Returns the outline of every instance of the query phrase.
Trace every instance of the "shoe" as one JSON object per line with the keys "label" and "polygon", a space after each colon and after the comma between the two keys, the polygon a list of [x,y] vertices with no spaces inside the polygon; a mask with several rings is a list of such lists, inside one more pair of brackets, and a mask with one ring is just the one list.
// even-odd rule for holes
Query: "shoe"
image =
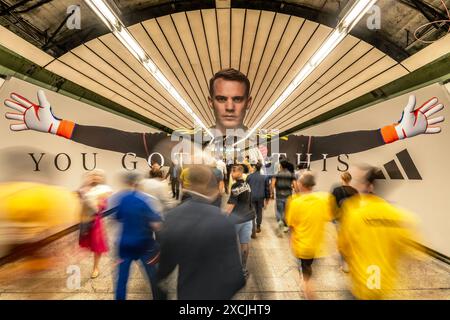
{"label": "shoe", "polygon": [[245,270],[244,268],[243,273],[246,281],[249,277],[249,271],[246,269]]}
{"label": "shoe", "polygon": [[256,233],[254,232],[252,232],[251,237],[252,239],[256,239],[257,237],[256,238]]}
{"label": "shoe", "polygon": [[95,279],[96,278],[99,276],[99,271],[98,270],[94,270],[91,275],[91,279]]}
{"label": "shoe", "polygon": [[344,263],[340,266],[340,270],[345,273],[349,273],[349,268],[347,263],[346,262],[342,262]]}
{"label": "shoe", "polygon": [[277,222],[278,226],[279,229],[282,230],[284,226],[283,220],[282,222],[281,220]]}
{"label": "shoe", "polygon": [[260,233],[261,231],[261,230],[260,226],[257,226],[256,231],[256,233]]}
{"label": "shoe", "polygon": [[276,233],[278,237],[282,237],[284,224],[282,223],[284,222],[280,221],[278,222],[278,226],[276,230]]}

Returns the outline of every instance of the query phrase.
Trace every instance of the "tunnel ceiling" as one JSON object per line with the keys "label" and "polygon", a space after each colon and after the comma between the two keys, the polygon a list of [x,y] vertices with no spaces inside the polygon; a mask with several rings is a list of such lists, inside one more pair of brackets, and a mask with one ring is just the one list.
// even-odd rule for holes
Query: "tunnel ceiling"
{"label": "tunnel ceiling", "polygon": [[[320,0],[294,1],[231,1],[231,7],[226,8],[227,1],[171,1],[115,0],[109,2],[133,35],[206,125],[214,125],[213,115],[207,104],[209,77],[222,68],[233,67],[247,74],[252,84],[251,92],[254,102],[245,119],[245,124],[250,127],[255,124],[263,112],[269,108],[331,31],[347,1]],[[182,108],[100,22],[83,1],[79,1],[81,9],[81,30],[68,30],[65,25],[68,7],[77,3],[72,0],[46,0],[24,1],[0,0],[0,24],[55,58],[45,68],[170,128],[192,127],[192,120]],[[413,34],[417,28],[429,22],[445,18],[446,12],[440,0],[432,1],[405,0],[399,1],[380,1],[376,3],[381,9],[381,30],[369,30],[366,26],[366,19],[362,19],[356,27],[299,87],[281,107],[263,126],[284,131],[409,73],[400,62],[428,45],[415,39]],[[426,41],[444,36],[449,24],[431,24],[417,35],[426,35]]]}

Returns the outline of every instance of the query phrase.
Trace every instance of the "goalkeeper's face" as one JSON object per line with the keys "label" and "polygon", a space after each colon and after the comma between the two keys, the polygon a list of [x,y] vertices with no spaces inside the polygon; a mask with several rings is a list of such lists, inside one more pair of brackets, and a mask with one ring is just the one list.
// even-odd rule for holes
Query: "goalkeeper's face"
{"label": "goalkeeper's face", "polygon": [[244,82],[226,80],[221,78],[219,78],[214,81],[213,97],[209,98],[210,107],[213,109],[216,121],[216,128],[223,132],[227,129],[235,129],[242,128],[246,112],[250,108],[252,99],[246,95],[246,86]]}

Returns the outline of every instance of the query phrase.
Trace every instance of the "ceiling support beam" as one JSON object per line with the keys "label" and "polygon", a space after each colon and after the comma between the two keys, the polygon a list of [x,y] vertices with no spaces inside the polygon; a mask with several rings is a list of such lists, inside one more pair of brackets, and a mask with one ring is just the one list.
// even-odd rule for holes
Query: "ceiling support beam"
{"label": "ceiling support beam", "polygon": [[32,0],[22,0],[13,5],[1,10],[0,12],[0,16],[8,14],[13,11],[17,8],[21,7],[22,6],[31,1]]}

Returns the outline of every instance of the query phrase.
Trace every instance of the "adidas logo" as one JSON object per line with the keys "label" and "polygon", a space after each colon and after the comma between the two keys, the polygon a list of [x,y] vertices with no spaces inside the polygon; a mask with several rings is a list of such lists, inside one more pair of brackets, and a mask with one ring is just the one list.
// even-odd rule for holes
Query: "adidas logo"
{"label": "adidas logo", "polygon": [[[409,153],[406,148],[395,155],[403,170],[409,180],[422,180],[422,178]],[[395,160],[391,160],[383,165],[384,168],[390,179],[401,180],[406,180],[399,168]],[[380,169],[378,179],[386,179],[386,177]]]}

